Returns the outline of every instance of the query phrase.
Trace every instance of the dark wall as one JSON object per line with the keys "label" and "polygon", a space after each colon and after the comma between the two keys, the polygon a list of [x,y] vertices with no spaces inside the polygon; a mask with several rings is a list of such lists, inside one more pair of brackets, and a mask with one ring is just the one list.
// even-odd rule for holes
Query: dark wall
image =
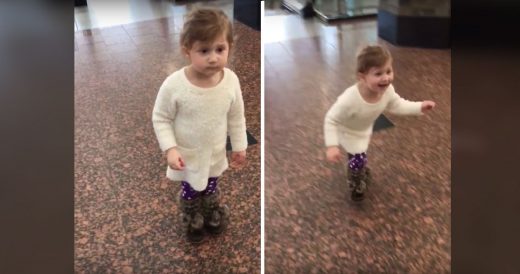
{"label": "dark wall", "polygon": [[427,0],[380,0],[378,11],[378,33],[380,37],[394,44],[401,46],[423,47],[430,48],[447,48],[451,47],[451,32],[450,28],[451,20],[451,0],[439,0],[435,1]]}
{"label": "dark wall", "polygon": [[74,6],[85,6],[87,5],[87,1],[85,0],[74,0]]}
{"label": "dark wall", "polygon": [[244,24],[256,30],[260,30],[261,23],[260,18],[261,14],[260,1],[258,0],[234,0],[234,18]]}
{"label": "dark wall", "polygon": [[450,30],[450,18],[442,17],[399,16],[383,10],[378,10],[378,33],[380,37],[395,45],[428,48],[447,48],[451,47]]}

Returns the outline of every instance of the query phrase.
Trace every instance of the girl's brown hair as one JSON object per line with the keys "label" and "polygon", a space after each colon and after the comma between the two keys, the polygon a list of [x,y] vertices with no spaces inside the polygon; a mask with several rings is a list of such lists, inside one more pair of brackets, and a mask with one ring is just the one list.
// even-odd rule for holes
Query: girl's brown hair
{"label": "girl's brown hair", "polygon": [[185,17],[184,22],[183,29],[181,33],[180,40],[181,46],[190,49],[197,40],[203,43],[211,42],[218,38],[221,35],[225,34],[227,42],[228,42],[230,47],[233,43],[233,33],[232,24],[225,13],[221,10],[209,8],[197,8],[188,13]]}
{"label": "girl's brown hair", "polygon": [[387,61],[392,59],[390,52],[385,48],[379,45],[373,46],[367,46],[360,51],[357,57],[357,73],[364,73],[368,72],[371,68],[376,67],[380,67],[386,64]]}

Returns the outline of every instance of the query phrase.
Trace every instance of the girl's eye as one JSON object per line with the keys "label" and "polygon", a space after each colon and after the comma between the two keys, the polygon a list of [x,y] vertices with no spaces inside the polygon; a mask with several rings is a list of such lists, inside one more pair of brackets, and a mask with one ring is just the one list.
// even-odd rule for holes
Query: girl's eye
{"label": "girl's eye", "polygon": [[207,49],[203,49],[199,51],[202,53],[205,54],[209,51]]}
{"label": "girl's eye", "polygon": [[220,53],[224,51],[224,48],[218,48],[217,51],[218,52]]}

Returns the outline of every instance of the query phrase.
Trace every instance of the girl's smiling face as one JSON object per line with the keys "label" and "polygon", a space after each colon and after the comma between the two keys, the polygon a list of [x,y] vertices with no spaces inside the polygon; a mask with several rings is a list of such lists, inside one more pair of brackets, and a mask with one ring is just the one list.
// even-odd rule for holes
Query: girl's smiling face
{"label": "girl's smiling face", "polygon": [[371,93],[383,93],[393,81],[394,74],[393,73],[392,61],[388,60],[383,66],[379,67],[373,67],[369,69],[366,73],[359,73],[358,75],[360,80],[361,80]]}

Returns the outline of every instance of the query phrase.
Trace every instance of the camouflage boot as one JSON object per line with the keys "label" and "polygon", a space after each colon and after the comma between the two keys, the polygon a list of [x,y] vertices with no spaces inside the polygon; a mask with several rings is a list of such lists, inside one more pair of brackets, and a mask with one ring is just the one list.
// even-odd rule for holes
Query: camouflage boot
{"label": "camouflage boot", "polygon": [[202,196],[202,201],[204,220],[205,227],[208,232],[214,234],[218,234],[224,231],[229,221],[229,210],[226,206],[222,206],[219,204],[220,200],[220,195],[218,189],[215,193],[209,194]]}
{"label": "camouflage boot", "polygon": [[372,180],[370,168],[366,167],[364,167],[362,172],[363,172],[362,180],[364,180],[367,186],[370,185]]}
{"label": "camouflage boot", "polygon": [[201,198],[197,198],[193,200],[186,200],[182,198],[179,198],[180,202],[180,206],[183,225],[188,241],[193,243],[197,243],[202,241],[204,236],[204,218],[201,212]]}
{"label": "camouflage boot", "polygon": [[360,201],[364,200],[368,182],[370,177],[369,172],[367,168],[363,168],[363,170],[356,172],[349,170],[348,175],[348,182],[349,188],[351,192],[351,199],[354,201]]}

